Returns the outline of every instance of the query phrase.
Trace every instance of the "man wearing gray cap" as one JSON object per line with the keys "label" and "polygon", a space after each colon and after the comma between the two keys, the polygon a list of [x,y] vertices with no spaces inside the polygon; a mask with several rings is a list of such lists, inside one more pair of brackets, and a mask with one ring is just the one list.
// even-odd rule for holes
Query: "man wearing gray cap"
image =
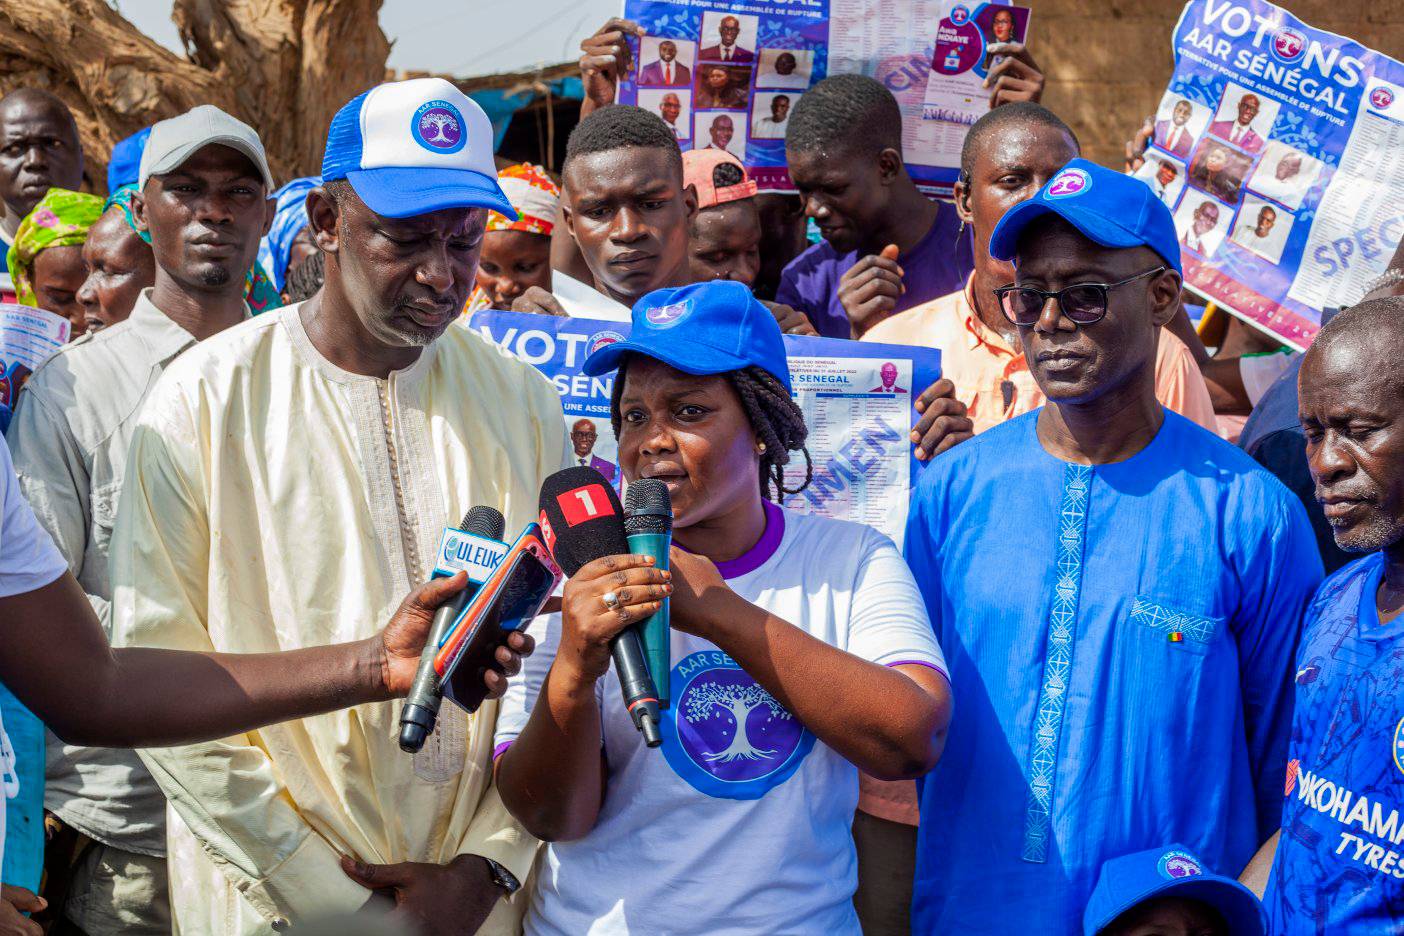
{"label": "man wearing gray cap", "polygon": [[[532,367],[510,358],[459,320],[474,279],[489,209],[516,216],[497,184],[491,123],[481,108],[443,78],[383,84],[350,101],[330,123],[322,185],[307,195],[311,233],[325,260],[325,286],[308,301],[266,314],[192,349],[169,367],[143,406],[130,448],[128,483],[112,538],[113,643],[229,651],[313,646],[360,633],[362,616],[389,605],[432,573],[444,525],[479,504],[501,510],[510,537],[535,518],[541,481],[566,463],[565,425],[556,389]],[[394,897],[395,913],[423,934],[516,933],[522,902],[503,901],[529,874],[538,844],[508,814],[491,783],[496,700],[471,714],[445,703],[428,743],[413,757],[399,750],[399,705],[373,704],[272,726],[215,743],[141,752],[169,798],[172,910],[181,933],[264,934]]]}
{"label": "man wearing gray cap", "polygon": [[[154,126],[140,164],[140,194],[132,200],[137,226],[149,232],[156,261],[155,286],[143,291],[129,320],[66,345],[32,374],[7,437],[23,491],[110,633],[112,586],[108,573],[108,554],[129,444],[143,400],[169,362],[192,345],[251,316],[243,297],[245,278],[273,215],[272,182],[263,148],[254,129],[208,104]],[[86,933],[168,934],[171,930],[166,863],[166,798],[133,750],[73,747],[50,737],[45,806],[76,833],[75,864],[61,916]]]}

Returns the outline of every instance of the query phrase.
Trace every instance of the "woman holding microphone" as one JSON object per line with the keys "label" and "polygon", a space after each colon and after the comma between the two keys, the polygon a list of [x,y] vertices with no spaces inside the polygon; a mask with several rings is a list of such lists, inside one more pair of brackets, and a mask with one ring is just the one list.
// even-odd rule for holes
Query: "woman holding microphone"
{"label": "woman holding microphone", "polygon": [[[859,933],[852,901],[857,876],[851,831],[860,770],[885,779],[915,778],[930,770],[940,756],[952,707],[944,663],[909,571],[891,541],[867,526],[788,511],[771,502],[787,495],[782,468],[804,444],[807,428],[793,399],[781,333],[772,315],[739,283],[713,282],[650,293],[635,306],[631,338],[592,353],[584,369],[595,376],[617,369],[611,409],[625,479],[661,478],[672,495],[675,546],[669,575],[639,556],[606,557],[583,567],[565,586],[561,616],[550,618],[537,651],[510,686],[499,717],[497,779],[503,802],[528,830],[551,843],[542,853],[525,926],[530,933]],[[649,751],[629,718],[610,670],[609,638],[652,613],[664,597],[672,597],[671,706],[662,713],[663,746]]]}

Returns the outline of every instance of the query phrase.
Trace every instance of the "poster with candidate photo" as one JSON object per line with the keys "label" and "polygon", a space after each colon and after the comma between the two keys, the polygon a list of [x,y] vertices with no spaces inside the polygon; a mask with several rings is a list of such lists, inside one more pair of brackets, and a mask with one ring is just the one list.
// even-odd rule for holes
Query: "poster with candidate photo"
{"label": "poster with candidate photo", "polygon": [[[660,0],[624,0],[623,16],[640,24],[647,34],[640,39],[632,38],[636,66],[620,83],[618,101],[659,111],[647,89],[682,86],[678,66],[669,67],[665,59],[686,64],[691,136],[679,136],[681,148],[718,146],[738,155],[763,191],[792,191],[784,156],[784,130],[789,111],[808,87],[825,76],[830,25],[830,0],[714,0],[667,2]],[[775,111],[776,91],[788,97],[777,120]],[[673,85],[663,84],[671,74]]]}
{"label": "poster with candidate photo", "polygon": [[[912,401],[940,377],[940,353],[937,349],[788,335],[784,337],[794,393],[808,428],[807,446],[813,462],[813,480],[805,490],[784,499],[786,508],[865,523],[891,537],[900,549],[913,487],[926,463],[917,460],[908,434],[918,418]],[[581,372],[584,360],[595,349],[628,337],[630,323],[486,311],[473,314],[469,326],[502,350],[534,366],[553,383],[561,398],[572,463],[590,465],[622,487],[622,471],[610,417],[613,374],[594,378]],[[797,488],[804,479],[804,457],[798,456],[786,469],[786,485]]]}
{"label": "poster with candidate photo", "polygon": [[[1192,0],[1184,8],[1174,34],[1175,71],[1155,117],[1155,131],[1139,176],[1155,187],[1158,174],[1166,180],[1157,191],[1174,210],[1188,289],[1298,349],[1305,349],[1319,329],[1322,309],[1359,302],[1367,282],[1384,271],[1404,229],[1404,65],[1354,40],[1313,27],[1267,0]],[[1161,164],[1181,168],[1181,181],[1173,180]]]}

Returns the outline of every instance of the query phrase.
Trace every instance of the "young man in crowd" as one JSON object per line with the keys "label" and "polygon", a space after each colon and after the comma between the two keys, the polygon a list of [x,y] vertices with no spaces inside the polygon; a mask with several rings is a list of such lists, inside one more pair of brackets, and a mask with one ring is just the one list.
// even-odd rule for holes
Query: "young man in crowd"
{"label": "young man in crowd", "polygon": [[[595,292],[601,295],[611,317],[626,322],[634,301],[655,289],[689,284],[688,227],[697,209],[696,195],[683,184],[682,157],[673,135],[659,116],[635,106],[613,105],[587,116],[571,133],[562,172],[562,206],[565,225],[573,237],[590,272]],[[566,297],[533,287],[512,304],[515,311],[599,317],[598,309],[577,307]]]}
{"label": "young man in crowd", "polygon": [[1015,262],[1017,278],[1001,299],[1047,405],[966,441],[927,467],[913,497],[905,548],[951,668],[954,695],[964,701],[942,762],[923,782],[912,929],[925,932],[980,931],[990,919],[1017,920],[1021,933],[1063,936],[1076,928],[1104,860],[1172,841],[1182,841],[1218,873],[1237,873],[1278,825],[1297,622],[1322,573],[1302,506],[1276,480],[1230,444],[1164,408],[1155,395],[1154,364],[1159,331],[1180,309],[1180,257],[1171,213],[1141,181],[1076,158],[1033,197],[1005,213],[990,238],[990,255]]}
{"label": "young man in crowd", "polygon": [[67,106],[50,92],[36,88],[20,88],[0,99],[0,196],[5,211],[0,220],[0,252],[11,247],[21,222],[52,187],[77,191],[82,187],[84,160],[77,126]]}
{"label": "young man in crowd", "polygon": [[953,205],[926,198],[909,176],[903,160],[901,114],[896,99],[879,81],[852,74],[827,77],[801,96],[791,112],[786,137],[786,155],[790,176],[824,238],[790,263],[782,273],[776,300],[804,312],[822,336],[857,338],[888,315],[951,292],[959,287],[973,267],[971,245]]}
{"label": "young man in crowd", "polygon": [[[961,289],[883,320],[864,335],[864,340],[941,348],[943,379],[919,398],[918,458],[926,459],[973,435],[1044,404],[1045,399],[1020,348],[1019,330],[1004,314],[993,290],[1015,280],[1014,265],[990,256],[990,236],[1007,210],[1033,197],[1062,166],[1079,155],[1079,144],[1071,129],[1052,112],[1034,103],[1011,103],[991,111],[973,125],[963,143],[961,176],[955,187],[955,205],[962,222],[970,227],[973,239],[975,268]],[[1218,428],[1207,388],[1190,351],[1166,327],[1158,335],[1155,365],[1155,391],[1160,403],[1214,432]]]}
{"label": "young man in crowd", "polygon": [[[321,174],[325,183],[309,195],[309,219],[325,264],[325,284],[311,300],[257,318],[183,354],[149,394],[135,429],[112,547],[114,641],[120,644],[230,650],[288,648],[352,637],[410,586],[429,578],[442,528],[476,504],[498,508],[513,532],[535,518],[539,483],[566,462],[564,423],[556,391],[534,368],[505,357],[473,331],[455,325],[472,286],[489,208],[514,216],[496,181],[490,122],[480,108],[446,80],[420,79],[378,86],[348,102],[331,123]],[[172,804],[170,840],[173,911],[180,930],[199,933],[264,933],[326,913],[349,912],[392,893],[399,913],[429,933],[510,932],[516,924],[502,898],[524,880],[536,850],[487,784],[497,704],[488,702],[472,716],[446,704],[425,749],[411,758],[397,748],[399,706],[378,703],[201,745],[142,753]]]}
{"label": "young man in crowd", "polygon": [[[689,231],[690,278],[693,283],[726,278],[753,286],[760,269],[760,251],[762,228],[756,186],[739,160],[730,153],[712,150],[692,150],[682,154],[685,184],[695,193],[698,203]],[[815,335],[816,331],[805,316],[792,308],[774,303],[763,303],[772,311],[784,333]]]}
{"label": "young man in crowd", "polygon": [[[130,442],[142,401],[167,365],[184,350],[250,316],[243,297],[245,280],[272,215],[272,182],[262,144],[252,127],[207,104],[156,125],[147,144],[140,172],[141,194],[132,199],[135,222],[150,234],[156,263],[155,285],[142,291],[126,322],[68,345],[42,364],[30,379],[8,437],[23,492],[106,625],[112,596],[108,552]],[[170,933],[171,926],[166,871],[165,797],[134,751],[70,747],[51,740],[45,807],[73,831],[59,840],[84,857],[71,871],[63,915],[83,932]],[[61,898],[66,876],[50,880],[50,896]]]}
{"label": "young man in crowd", "polygon": [[1274,935],[1291,936],[1342,933],[1376,936],[1397,933],[1404,918],[1404,833],[1397,820],[1404,811],[1404,731],[1400,699],[1404,684],[1404,416],[1404,380],[1396,364],[1404,342],[1404,297],[1371,299],[1343,311],[1323,326],[1302,361],[1299,380],[1301,421],[1312,479],[1339,548],[1363,556],[1332,575],[1321,587],[1307,613],[1294,668],[1295,698],[1280,833],[1265,851],[1275,855],[1265,897]]}

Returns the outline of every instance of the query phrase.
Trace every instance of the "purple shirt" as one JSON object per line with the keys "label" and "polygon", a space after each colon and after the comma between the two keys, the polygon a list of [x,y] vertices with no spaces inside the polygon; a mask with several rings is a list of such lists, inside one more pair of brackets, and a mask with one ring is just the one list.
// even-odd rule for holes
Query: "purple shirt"
{"label": "purple shirt", "polygon": [[[911,250],[900,255],[897,261],[904,271],[906,292],[898,298],[895,311],[899,312],[961,289],[974,266],[972,241],[968,233],[961,231],[959,219],[952,203],[938,202],[939,213],[930,230]],[[860,257],[856,250],[840,255],[824,240],[804,251],[783,269],[775,301],[804,312],[821,335],[836,338],[852,338],[849,319],[838,297],[838,285],[843,274],[853,267]]]}

